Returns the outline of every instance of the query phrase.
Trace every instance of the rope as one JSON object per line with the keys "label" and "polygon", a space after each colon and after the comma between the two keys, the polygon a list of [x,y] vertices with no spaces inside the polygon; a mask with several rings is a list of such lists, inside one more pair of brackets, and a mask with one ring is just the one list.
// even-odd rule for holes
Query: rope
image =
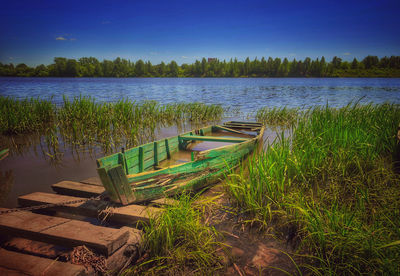
{"label": "rope", "polygon": [[73,200],[57,203],[51,203],[33,206],[20,208],[16,208],[4,210],[0,211],[0,215],[4,214],[17,212],[24,211],[30,211],[48,208],[62,206],[72,204],[94,200],[101,200],[103,196],[103,194],[101,194],[100,196],[83,199]]}

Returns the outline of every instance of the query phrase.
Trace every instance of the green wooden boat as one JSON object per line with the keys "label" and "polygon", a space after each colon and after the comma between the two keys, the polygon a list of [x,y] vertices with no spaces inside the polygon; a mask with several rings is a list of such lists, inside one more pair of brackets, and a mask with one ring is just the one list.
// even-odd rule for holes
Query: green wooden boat
{"label": "green wooden boat", "polygon": [[201,128],[173,137],[163,139],[126,150],[101,158],[97,160],[98,172],[103,185],[111,200],[124,205],[132,203],[138,203],[176,194],[185,190],[192,191],[201,189],[219,180],[228,167],[236,166],[241,160],[255,149],[264,132],[264,127],[260,123],[231,121],[226,123],[222,126],[218,125]]}
{"label": "green wooden boat", "polygon": [[9,149],[2,149],[4,150],[0,150],[0,161],[7,157],[9,153]]}

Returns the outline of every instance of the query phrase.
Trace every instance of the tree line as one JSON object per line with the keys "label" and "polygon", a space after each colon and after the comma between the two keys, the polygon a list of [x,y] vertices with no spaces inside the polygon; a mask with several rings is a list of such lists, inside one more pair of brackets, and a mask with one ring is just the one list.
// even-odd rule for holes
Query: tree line
{"label": "tree line", "polygon": [[154,65],[149,61],[144,61],[140,59],[135,62],[119,57],[112,61],[108,60],[100,61],[93,57],[83,57],[77,60],[60,57],[54,58],[54,63],[46,66],[42,64],[35,67],[30,67],[23,63],[17,65],[0,63],[0,76],[37,77],[152,77],[400,77],[400,56],[395,56],[378,58],[377,56],[367,56],[359,62],[355,57],[352,62],[344,61],[340,58],[335,56],[331,61],[326,61],[324,57],[313,60],[307,57],[303,60],[292,60],[276,58],[264,58],[251,60],[247,58],[243,61],[238,61],[237,58],[228,60],[208,59],[197,60],[191,64],[183,64],[179,66],[175,61]]}

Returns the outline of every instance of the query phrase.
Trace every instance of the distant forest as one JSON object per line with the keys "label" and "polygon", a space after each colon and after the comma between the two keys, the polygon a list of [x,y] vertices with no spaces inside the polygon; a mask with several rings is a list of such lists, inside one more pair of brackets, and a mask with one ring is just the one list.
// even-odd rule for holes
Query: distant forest
{"label": "distant forest", "polygon": [[354,58],[352,62],[344,61],[338,57],[334,57],[329,63],[324,57],[313,60],[309,58],[302,60],[292,60],[276,58],[264,58],[251,60],[247,58],[243,61],[239,61],[235,58],[228,61],[211,58],[199,60],[191,64],[183,64],[179,66],[174,60],[167,64],[163,62],[154,66],[150,61],[145,62],[140,59],[135,62],[117,57],[114,61],[108,60],[100,61],[93,57],[83,57],[78,60],[61,57],[56,57],[53,64],[30,67],[23,63],[17,65],[0,63],[0,76],[37,77],[400,77],[400,56],[395,56],[379,58],[375,56],[368,56],[360,61]]}

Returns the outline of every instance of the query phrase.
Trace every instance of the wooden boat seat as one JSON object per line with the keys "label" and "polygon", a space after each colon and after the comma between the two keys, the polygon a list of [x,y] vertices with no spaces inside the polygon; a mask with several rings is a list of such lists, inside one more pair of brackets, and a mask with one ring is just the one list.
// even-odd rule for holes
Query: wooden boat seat
{"label": "wooden boat seat", "polygon": [[189,135],[184,135],[186,136],[179,136],[180,139],[184,141],[194,141],[192,140],[201,141],[206,141],[221,142],[240,143],[249,140],[249,138],[228,138],[224,137],[208,136]]}

